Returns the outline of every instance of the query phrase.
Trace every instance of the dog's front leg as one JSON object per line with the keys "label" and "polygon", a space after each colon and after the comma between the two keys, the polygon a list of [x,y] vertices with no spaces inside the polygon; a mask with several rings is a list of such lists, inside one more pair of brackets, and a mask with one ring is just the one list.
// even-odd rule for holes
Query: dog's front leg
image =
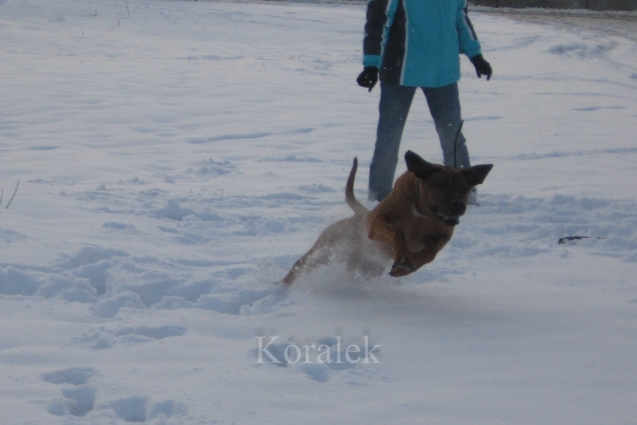
{"label": "dog's front leg", "polygon": [[410,253],[410,260],[401,263],[395,262],[389,274],[392,276],[397,277],[405,276],[414,272],[421,268],[424,265],[433,261],[439,251],[433,247],[426,247],[416,253]]}
{"label": "dog's front leg", "polygon": [[432,262],[435,258],[438,252],[439,251],[431,247],[427,247],[417,252],[412,254],[413,259],[414,263],[414,271],[419,269],[426,264]]}
{"label": "dog's front leg", "polygon": [[426,240],[424,248],[419,251],[412,253],[412,258],[415,269],[414,271],[431,262],[436,258],[438,251],[439,253],[450,239],[446,237],[437,237],[435,238],[429,238]]}
{"label": "dog's front leg", "polygon": [[406,238],[403,232],[395,230],[392,244],[394,252],[394,263],[389,273],[390,276],[399,277],[407,275],[417,270],[417,269],[414,265],[411,253],[409,252]]}
{"label": "dog's front leg", "polygon": [[406,275],[416,270],[413,264],[408,247],[406,238],[403,232],[397,229],[395,225],[387,220],[376,218],[370,227],[369,238],[372,240],[383,242],[390,244],[392,248],[394,263],[389,274],[395,277]]}

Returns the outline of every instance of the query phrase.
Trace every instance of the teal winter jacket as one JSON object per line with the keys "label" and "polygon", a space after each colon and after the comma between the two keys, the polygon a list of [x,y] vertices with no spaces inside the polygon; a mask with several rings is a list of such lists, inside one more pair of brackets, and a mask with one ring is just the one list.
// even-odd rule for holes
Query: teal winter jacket
{"label": "teal winter jacket", "polygon": [[407,86],[436,88],[455,83],[460,79],[460,54],[464,53],[471,58],[481,53],[481,47],[467,13],[466,0],[370,0],[368,4],[363,47],[363,65],[379,68],[381,81]]}

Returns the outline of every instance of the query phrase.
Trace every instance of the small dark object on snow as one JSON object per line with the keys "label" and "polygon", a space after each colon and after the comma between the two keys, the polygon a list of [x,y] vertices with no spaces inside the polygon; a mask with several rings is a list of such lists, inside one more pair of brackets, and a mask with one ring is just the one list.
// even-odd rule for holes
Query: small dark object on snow
{"label": "small dark object on snow", "polygon": [[[568,242],[585,239],[592,238],[588,236],[569,236],[567,237],[563,237],[558,240],[558,244],[565,244]],[[604,239],[606,238],[600,237],[594,237],[597,239]]]}
{"label": "small dark object on snow", "polygon": [[[18,180],[14,191],[9,201],[5,207],[7,210],[13,201],[17,193],[19,186],[19,180]],[[4,193],[4,191],[2,190],[0,190],[0,206],[1,206]]]}

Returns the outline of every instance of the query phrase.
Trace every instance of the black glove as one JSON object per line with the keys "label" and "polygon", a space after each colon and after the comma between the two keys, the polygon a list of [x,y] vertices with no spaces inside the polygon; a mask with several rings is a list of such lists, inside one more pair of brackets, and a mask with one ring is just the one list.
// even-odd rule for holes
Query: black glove
{"label": "black glove", "polygon": [[471,58],[470,59],[476,70],[476,74],[480,79],[482,75],[487,75],[487,81],[489,81],[491,77],[493,71],[491,65],[483,58],[482,53]]}
{"label": "black glove", "polygon": [[369,66],[364,68],[360,75],[357,77],[357,81],[358,85],[362,87],[369,88],[369,92],[371,92],[373,88],[376,84],[378,80],[379,68]]}

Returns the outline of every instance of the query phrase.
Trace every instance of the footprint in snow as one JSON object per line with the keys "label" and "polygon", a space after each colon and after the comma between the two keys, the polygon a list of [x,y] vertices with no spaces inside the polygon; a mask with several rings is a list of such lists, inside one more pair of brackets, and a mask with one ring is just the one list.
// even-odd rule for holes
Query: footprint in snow
{"label": "footprint in snow", "polygon": [[91,348],[100,350],[109,348],[120,343],[145,343],[172,337],[181,336],[186,335],[187,329],[186,327],[166,325],[158,327],[125,327],[115,331],[109,330],[102,328],[94,332],[86,333],[75,340],[80,343],[89,343]]}
{"label": "footprint in snow", "polygon": [[88,380],[97,374],[97,370],[92,367],[79,367],[75,368],[70,368],[58,370],[49,373],[45,373],[41,375],[42,378],[45,382],[55,384],[62,384],[81,385],[86,384]]}
{"label": "footprint in snow", "polygon": [[[169,400],[155,402],[146,396],[133,396],[95,405],[97,390],[95,386],[86,383],[98,373],[94,367],[78,367],[58,370],[40,375],[45,382],[58,385],[64,385],[61,389],[62,396],[49,401],[46,411],[55,416],[65,416],[84,417],[94,410],[112,410],[118,418],[128,422],[145,422],[156,419],[166,419],[176,416],[185,416],[188,412],[188,407],[185,403]],[[140,332],[144,334],[150,334],[152,338],[161,338],[172,335],[173,331],[163,326],[158,333],[156,329],[148,328],[140,328],[131,332]]]}
{"label": "footprint in snow", "polygon": [[78,367],[58,370],[40,375],[45,382],[58,385],[66,385],[61,389],[62,397],[56,398],[50,401],[47,406],[47,410],[51,415],[60,416],[69,415],[79,417],[84,417],[94,408],[95,398],[97,388],[86,383],[97,374],[97,370],[92,367]]}
{"label": "footprint in snow", "polygon": [[132,340],[141,342],[153,340],[157,340],[177,336],[186,335],[186,327],[176,326],[146,327],[142,326],[137,328],[127,327],[121,329],[115,333],[115,337],[127,337]]}
{"label": "footprint in snow", "polygon": [[122,419],[128,422],[144,422],[162,417],[163,418],[170,418],[175,415],[180,416],[185,416],[188,411],[188,406],[183,403],[170,400],[158,402],[152,402],[147,396],[134,396],[107,403],[102,407],[113,409],[118,418]]}

